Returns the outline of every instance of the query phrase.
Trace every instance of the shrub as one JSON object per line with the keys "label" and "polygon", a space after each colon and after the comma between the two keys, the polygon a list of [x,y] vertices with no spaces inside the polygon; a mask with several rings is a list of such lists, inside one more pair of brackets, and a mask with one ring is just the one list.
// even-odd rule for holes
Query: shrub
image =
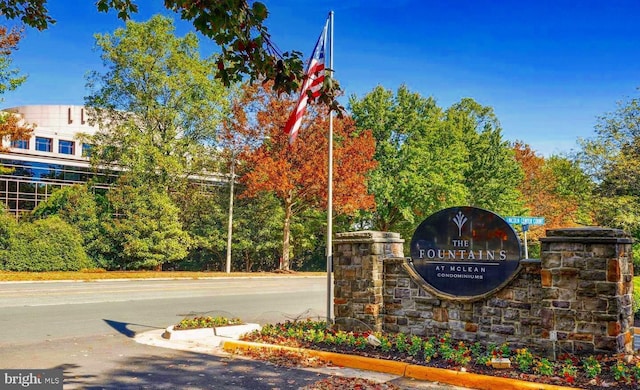
{"label": "shrub", "polygon": [[[632,296],[632,306],[635,318],[640,318],[640,288],[634,288]],[[640,285],[640,284],[635,284],[637,285],[635,286]]]}
{"label": "shrub", "polygon": [[41,220],[19,224],[15,232],[9,240],[8,247],[2,254],[4,269],[11,271],[32,271],[36,272],[47,271],[74,271],[93,268],[94,265],[83,249],[83,238],[78,230],[55,215]]}
{"label": "shrub", "polygon": [[0,204],[0,250],[5,250],[9,248],[10,242],[12,237],[14,236],[18,226],[14,216],[7,214],[4,208]]}
{"label": "shrub", "polygon": [[31,220],[43,219],[55,215],[79,230],[83,238],[85,251],[95,262],[100,263],[104,262],[99,254],[99,249],[103,244],[101,240],[99,214],[99,209],[96,201],[96,197],[89,189],[87,185],[77,185],[68,186],[55,190],[46,201],[39,203],[37,207],[31,212]]}
{"label": "shrub", "polygon": [[219,327],[231,325],[238,325],[243,323],[240,319],[236,318],[217,317],[205,316],[207,317],[202,317],[186,318],[182,320],[176,325],[174,327],[175,330],[180,330],[193,329],[206,328]]}

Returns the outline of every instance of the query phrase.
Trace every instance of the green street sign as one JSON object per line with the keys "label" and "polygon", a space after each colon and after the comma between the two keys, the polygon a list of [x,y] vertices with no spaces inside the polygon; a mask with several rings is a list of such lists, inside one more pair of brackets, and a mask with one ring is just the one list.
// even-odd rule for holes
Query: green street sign
{"label": "green street sign", "polygon": [[544,225],[545,221],[545,217],[535,217],[515,216],[512,216],[508,217],[503,218],[510,224],[515,225],[513,224],[524,225]]}

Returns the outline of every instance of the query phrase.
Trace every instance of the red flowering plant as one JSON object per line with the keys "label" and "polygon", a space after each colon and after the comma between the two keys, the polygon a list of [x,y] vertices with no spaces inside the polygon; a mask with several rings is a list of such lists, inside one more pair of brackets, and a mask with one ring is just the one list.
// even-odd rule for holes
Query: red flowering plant
{"label": "red flowering plant", "polygon": [[577,367],[573,364],[573,360],[571,359],[566,359],[562,364],[560,371],[561,374],[564,378],[567,383],[572,384],[574,383],[577,376],[578,371]]}

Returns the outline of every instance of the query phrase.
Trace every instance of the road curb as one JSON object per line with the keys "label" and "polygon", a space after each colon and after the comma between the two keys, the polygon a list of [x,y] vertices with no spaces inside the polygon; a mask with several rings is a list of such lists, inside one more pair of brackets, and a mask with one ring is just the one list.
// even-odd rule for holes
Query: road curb
{"label": "road curb", "polygon": [[321,358],[335,365],[397,375],[420,380],[424,380],[483,390],[575,390],[575,388],[562,386],[544,384],[519,380],[444,369],[417,365],[401,362],[344,354],[300,348],[234,340],[222,342],[221,348],[227,352],[232,353],[237,350],[250,350],[255,349],[259,350],[270,349],[303,352],[308,355]]}
{"label": "road curb", "polygon": [[481,390],[574,390],[577,388],[544,384],[508,378],[491,376],[466,372],[414,365],[409,365],[404,376],[415,379],[441,382]]}

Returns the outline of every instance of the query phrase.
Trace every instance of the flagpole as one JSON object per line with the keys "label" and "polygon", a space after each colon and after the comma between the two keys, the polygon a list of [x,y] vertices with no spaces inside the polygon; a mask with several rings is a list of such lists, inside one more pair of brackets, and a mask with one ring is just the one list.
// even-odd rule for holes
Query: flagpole
{"label": "flagpole", "polygon": [[[329,112],[329,125],[328,148],[328,184],[327,217],[327,234],[326,249],[327,289],[327,300],[326,319],[327,325],[331,325],[332,293],[332,265],[333,261],[332,240],[332,219],[333,197],[333,188],[332,184],[333,180],[333,115],[331,109]],[[330,21],[330,30],[329,63],[330,76],[333,80],[333,24],[334,12],[332,10],[329,15]]]}

